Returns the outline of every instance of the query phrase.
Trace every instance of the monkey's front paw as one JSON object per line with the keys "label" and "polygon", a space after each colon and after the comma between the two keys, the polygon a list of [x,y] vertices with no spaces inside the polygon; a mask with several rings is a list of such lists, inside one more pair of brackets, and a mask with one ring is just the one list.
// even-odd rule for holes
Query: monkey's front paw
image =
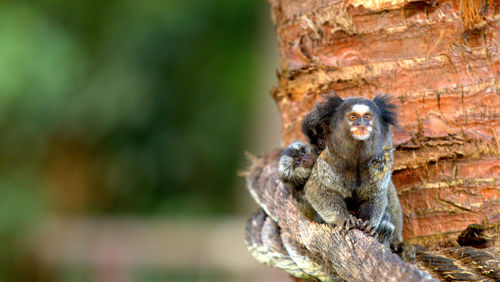
{"label": "monkey's front paw", "polygon": [[380,154],[378,155],[377,155],[370,161],[369,166],[372,167],[377,168],[381,167],[386,163],[384,154]]}
{"label": "monkey's front paw", "polygon": [[359,227],[360,223],[361,225],[361,220],[356,217],[353,215],[349,214],[347,218],[341,221],[338,225],[339,226],[344,230],[348,231],[348,230]]}
{"label": "monkey's front paw", "polygon": [[369,221],[362,221],[358,228],[363,231],[369,234],[369,235],[377,238],[378,236],[377,232],[376,234],[377,228],[377,226],[376,226]]}
{"label": "monkey's front paw", "polygon": [[369,166],[372,167],[376,167],[383,166],[392,161],[391,152],[395,149],[391,149],[389,150],[387,149],[375,155],[371,161],[369,162]]}

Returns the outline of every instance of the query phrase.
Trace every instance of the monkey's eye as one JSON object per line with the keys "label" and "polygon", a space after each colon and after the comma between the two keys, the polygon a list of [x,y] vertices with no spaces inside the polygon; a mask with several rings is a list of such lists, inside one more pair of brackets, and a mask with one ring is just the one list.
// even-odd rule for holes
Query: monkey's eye
{"label": "monkey's eye", "polygon": [[367,113],[366,115],[365,113],[365,119],[367,120],[371,120],[372,119],[372,115]]}
{"label": "monkey's eye", "polygon": [[352,113],[348,115],[349,120],[353,121],[357,118],[355,114],[353,113]]}

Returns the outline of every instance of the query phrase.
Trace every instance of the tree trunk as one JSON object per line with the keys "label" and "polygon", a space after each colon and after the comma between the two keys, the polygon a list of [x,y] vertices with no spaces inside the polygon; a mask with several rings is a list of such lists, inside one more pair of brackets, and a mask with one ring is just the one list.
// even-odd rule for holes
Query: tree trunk
{"label": "tree trunk", "polygon": [[372,98],[378,93],[389,93],[399,107],[399,127],[394,129],[394,142],[396,149],[394,156],[393,177],[403,209],[404,217],[404,239],[429,245],[454,236],[472,223],[497,224],[500,220],[500,143],[499,93],[500,55],[498,48],[500,41],[500,5],[493,0],[427,1],[397,0],[269,0],[281,54],[281,69],[279,73],[279,85],[271,91],[281,113],[283,139],[287,145],[293,140],[305,140],[300,130],[302,119],[322,98],[321,94],[332,88],[342,97],[357,96]]}
{"label": "tree trunk", "polygon": [[[393,177],[403,209],[404,240],[427,246],[434,250],[408,244],[407,260],[414,264],[404,262],[375,240],[357,229],[343,233],[329,225],[312,222],[304,218],[298,210],[289,190],[277,180],[278,151],[255,159],[247,173],[247,189],[262,208],[249,219],[246,232],[246,244],[253,256],[262,263],[283,269],[295,277],[328,281],[424,281],[433,279],[500,281],[500,248],[497,243],[500,229],[500,146],[499,88],[500,56],[497,45],[500,40],[500,4],[492,0],[427,1],[397,0],[269,0],[281,54],[281,69],[279,73],[279,85],[271,91],[281,113],[283,139],[287,145],[293,140],[306,140],[300,131],[302,120],[328,90],[333,89],[342,97],[357,96],[372,98],[378,93],[389,93],[399,106],[399,127],[394,128],[394,154]],[[484,226],[470,226],[459,238],[458,233],[473,223],[488,225],[493,235],[484,233]],[[456,246],[470,239],[481,249]]]}

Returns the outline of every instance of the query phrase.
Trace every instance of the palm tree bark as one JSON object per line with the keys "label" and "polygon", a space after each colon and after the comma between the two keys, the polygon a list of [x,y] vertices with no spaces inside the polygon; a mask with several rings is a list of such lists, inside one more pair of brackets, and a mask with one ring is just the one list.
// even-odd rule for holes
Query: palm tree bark
{"label": "palm tree bark", "polygon": [[[327,225],[310,222],[303,218],[286,188],[277,181],[277,152],[255,159],[247,174],[247,188],[261,208],[248,222],[246,242],[249,249],[260,262],[289,271],[292,276],[315,280],[391,280],[420,281],[430,279],[429,273],[441,279],[469,279],[498,280],[500,276],[499,248],[497,242],[489,249],[480,250],[468,247],[456,247],[457,234],[473,223],[485,224],[498,233],[500,216],[500,141],[499,95],[500,57],[498,46],[500,39],[500,4],[491,0],[301,0],[269,0],[281,55],[281,66],[278,75],[279,83],[271,92],[281,114],[283,140],[286,145],[293,140],[306,140],[299,130],[302,120],[328,90],[333,89],[342,97],[357,96],[372,98],[378,93],[389,93],[399,106],[399,127],[394,129],[394,154],[393,177],[404,212],[404,237],[407,241],[433,247],[433,251],[420,247],[416,248],[415,266],[402,261],[372,238],[357,230],[341,232]],[[455,248],[439,249],[451,238],[455,239]]]}
{"label": "palm tree bark", "polygon": [[278,86],[271,91],[281,113],[283,141],[288,144],[293,140],[305,140],[299,129],[303,118],[330,88],[334,90],[342,97],[351,96],[373,97],[378,93],[390,93],[399,106],[399,127],[394,129],[395,159],[393,167],[393,177],[404,212],[404,237],[412,242],[430,244],[455,236],[471,223],[496,224],[500,221],[500,142],[499,94],[500,56],[498,45],[500,41],[500,9],[497,1],[477,0],[442,1],[376,0],[269,0],[281,55],[281,67]]}

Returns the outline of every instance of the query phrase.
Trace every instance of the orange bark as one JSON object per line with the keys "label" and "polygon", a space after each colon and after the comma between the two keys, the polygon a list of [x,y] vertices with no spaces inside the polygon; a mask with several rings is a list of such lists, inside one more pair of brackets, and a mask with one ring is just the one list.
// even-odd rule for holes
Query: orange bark
{"label": "orange bark", "polygon": [[[293,140],[305,140],[300,130],[301,121],[329,89],[335,90],[341,97],[356,96],[372,98],[378,93],[387,93],[394,96],[394,101],[399,107],[400,128],[394,128],[395,158],[393,174],[404,212],[404,238],[426,237],[463,230],[470,223],[492,224],[500,222],[500,141],[500,93],[500,54],[497,46],[500,41],[500,6],[494,1],[464,1],[360,0],[308,0],[304,1],[270,0],[281,57],[281,70],[279,74],[279,85],[271,91],[281,113],[283,139],[287,145]],[[488,2],[488,6],[478,5]]]}

